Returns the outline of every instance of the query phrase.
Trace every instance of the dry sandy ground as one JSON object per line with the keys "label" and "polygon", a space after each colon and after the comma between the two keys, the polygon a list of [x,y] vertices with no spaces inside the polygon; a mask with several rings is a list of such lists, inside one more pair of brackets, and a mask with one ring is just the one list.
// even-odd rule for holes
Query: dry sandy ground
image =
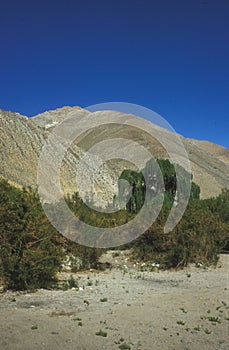
{"label": "dry sandy ground", "polygon": [[[228,289],[229,256],[222,255],[220,265],[217,269],[191,268],[175,272],[141,272],[131,269],[122,270],[114,268],[110,271],[80,274],[74,276],[79,279],[80,290],[54,291],[39,290],[35,293],[22,294],[9,292],[0,294],[0,350],[29,350],[33,349],[82,350],[118,349],[145,350],[212,350],[225,350],[229,348],[229,308]],[[95,334],[101,330],[107,333],[106,338]],[[107,297],[107,301],[100,300]]]}

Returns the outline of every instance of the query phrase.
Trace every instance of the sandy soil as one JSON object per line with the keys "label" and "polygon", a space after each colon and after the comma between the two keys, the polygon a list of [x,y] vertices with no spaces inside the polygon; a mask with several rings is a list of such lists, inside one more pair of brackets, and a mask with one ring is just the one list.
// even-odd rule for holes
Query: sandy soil
{"label": "sandy soil", "polygon": [[[8,292],[0,294],[0,350],[58,349],[97,350],[103,349],[162,350],[226,350],[229,346],[229,300],[228,296],[229,284],[229,255],[221,255],[220,264],[216,269],[207,269],[191,267],[187,269],[178,271],[141,272],[135,269],[127,267],[117,268],[98,273],[81,273],[73,276],[79,281],[79,290],[71,289],[66,291],[58,290],[53,291],[39,290],[34,293],[18,293]],[[101,330],[105,332],[106,337],[95,334]],[[67,274],[62,274],[61,278],[68,278]]]}

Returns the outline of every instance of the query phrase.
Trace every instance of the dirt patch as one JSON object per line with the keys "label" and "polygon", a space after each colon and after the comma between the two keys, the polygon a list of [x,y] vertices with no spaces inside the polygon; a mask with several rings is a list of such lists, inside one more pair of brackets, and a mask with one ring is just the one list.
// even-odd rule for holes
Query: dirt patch
{"label": "dirt patch", "polygon": [[[103,349],[116,350],[122,349],[141,350],[214,350],[224,350],[228,349],[229,313],[228,285],[229,269],[229,255],[222,255],[217,268],[197,268],[193,267],[175,272],[164,271],[144,272],[129,267],[123,268],[113,268],[109,271],[103,272],[82,273],[73,275],[80,287],[66,291],[58,290],[47,291],[41,289],[34,293],[16,293],[8,292],[0,294],[0,349],[7,350],[56,349],[99,350]],[[124,257],[119,263],[127,265]],[[61,279],[66,279],[68,274],[63,274]]]}

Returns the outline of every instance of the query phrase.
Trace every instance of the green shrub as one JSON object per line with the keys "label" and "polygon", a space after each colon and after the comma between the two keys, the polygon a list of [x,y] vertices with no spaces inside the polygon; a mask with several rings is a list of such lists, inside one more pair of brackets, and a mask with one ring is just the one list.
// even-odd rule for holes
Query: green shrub
{"label": "green shrub", "polygon": [[190,203],[178,225],[169,234],[164,234],[163,230],[167,215],[167,208],[163,208],[157,220],[144,234],[131,244],[134,257],[145,262],[150,261],[158,261],[161,267],[168,268],[172,268],[186,266],[190,263],[199,263],[207,265],[214,264],[218,261],[218,256],[220,249],[228,238],[228,225],[222,219],[219,213],[213,211],[206,205],[206,201],[199,200]]}
{"label": "green shrub", "polygon": [[119,349],[124,350],[130,350],[131,348],[129,344],[125,343],[121,344],[119,347]]}
{"label": "green shrub", "polygon": [[99,269],[100,267],[99,259],[104,250],[103,249],[87,247],[80,245],[70,241],[68,241],[66,247],[66,253],[70,254],[76,258],[74,260],[72,257],[72,261],[71,266],[73,272],[76,272],[82,270],[94,268],[92,269]]}
{"label": "green shrub", "polygon": [[70,289],[73,288],[78,288],[78,284],[77,279],[76,281],[72,275],[70,275],[70,278],[68,280],[68,284]]}
{"label": "green shrub", "polygon": [[100,329],[101,330],[95,333],[97,336],[107,337],[107,332],[103,331]]}
{"label": "green shrub", "polygon": [[60,245],[59,238],[54,228],[49,223],[47,218],[44,213],[37,194],[29,189],[27,192],[25,189],[20,190],[11,186],[4,180],[0,180],[0,275],[4,283],[5,287],[17,290],[52,287],[56,281],[56,273],[60,270],[64,255],[63,250]]}
{"label": "green shrub", "polygon": [[100,301],[101,302],[107,302],[108,300],[108,298],[104,297],[105,298],[101,298]]}

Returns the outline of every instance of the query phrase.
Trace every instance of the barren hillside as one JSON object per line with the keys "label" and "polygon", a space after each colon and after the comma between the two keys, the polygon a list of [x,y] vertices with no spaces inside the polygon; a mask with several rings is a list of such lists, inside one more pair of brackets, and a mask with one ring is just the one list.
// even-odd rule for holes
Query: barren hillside
{"label": "barren hillside", "polygon": [[[78,111],[82,112],[82,117],[89,114],[89,112],[78,107],[64,107],[52,111],[48,111],[32,118],[28,118],[17,113],[7,112],[0,110],[0,130],[1,134],[0,143],[0,175],[19,185],[26,186],[30,185],[35,187],[37,179],[37,170],[38,158],[42,147],[51,130],[63,120],[74,115]],[[181,138],[188,153],[195,182],[201,186],[201,194],[203,198],[216,195],[224,188],[229,186],[229,150],[220,146],[209,142],[190,139]],[[61,183],[65,192],[72,192],[76,190],[75,179],[77,166],[79,157],[93,145],[107,138],[128,137],[146,147],[155,157],[168,157],[167,153],[158,141],[145,132],[136,128],[113,124],[108,126],[100,127],[91,130],[80,136],[71,148],[64,159],[61,171],[62,175]],[[94,190],[99,192],[103,199],[110,201],[116,187],[115,180],[120,172],[126,164],[121,161],[115,165],[111,162],[103,166],[102,172],[102,176],[97,178]],[[171,133],[164,129],[155,127],[164,139],[170,138]],[[114,146],[118,151],[120,146],[114,141]],[[90,163],[93,169],[93,159]]]}

